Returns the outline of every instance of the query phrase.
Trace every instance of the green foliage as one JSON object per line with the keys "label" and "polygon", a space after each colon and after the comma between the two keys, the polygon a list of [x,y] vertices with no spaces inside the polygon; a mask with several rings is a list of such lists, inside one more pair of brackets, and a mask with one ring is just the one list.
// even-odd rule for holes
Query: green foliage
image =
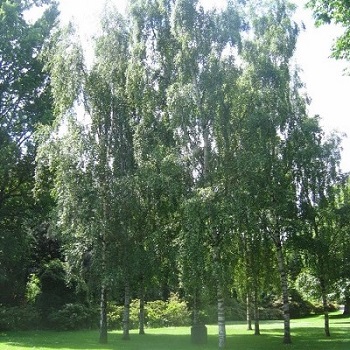
{"label": "green foliage", "polygon": [[85,306],[86,305],[74,303],[76,304],[65,304],[61,309],[54,311],[49,314],[47,319],[48,323],[48,328],[61,331],[72,330],[90,329],[94,329],[98,327],[98,320],[99,314],[97,309]]}
{"label": "green foliage", "polygon": [[32,305],[8,307],[0,305],[0,330],[5,331],[32,330],[38,328],[40,325],[41,318],[39,313],[37,309]]}
{"label": "green foliage", "polygon": [[295,287],[296,289],[304,299],[308,300],[312,302],[318,301],[320,298],[320,290],[319,281],[308,270],[303,270],[298,276],[295,282]]}
{"label": "green foliage", "polygon": [[[237,321],[242,321],[246,319],[246,305],[238,300],[234,297],[227,297],[225,300],[225,317],[228,322]],[[218,316],[217,313],[217,302],[214,300],[210,302],[208,300],[202,307],[199,314],[199,320],[204,324],[216,324]]]}
{"label": "green foliage", "polygon": [[341,25],[344,29],[343,33],[337,40],[333,48],[333,56],[340,59],[350,59],[350,25],[349,21],[350,15],[350,3],[346,0],[329,1],[327,0],[308,0],[307,6],[313,10],[315,19],[317,25],[325,24],[334,23]]}
{"label": "green foliage", "polygon": [[177,294],[172,293],[170,296],[169,300],[167,301],[166,318],[169,325],[174,326],[182,326],[189,325],[189,313],[186,302],[182,300],[181,300]]}
{"label": "green foliage", "polygon": [[[305,294],[303,294],[304,289],[300,291],[297,287],[300,284],[296,283],[296,288],[290,288],[289,292],[290,300],[290,312],[291,318],[296,319],[300,318],[307,317],[313,314],[322,314],[323,312],[322,307],[320,301],[321,300],[319,291],[317,299],[311,298],[307,298]],[[260,310],[260,317],[262,320],[275,319],[282,319],[283,313],[282,311],[283,307],[283,303],[278,295],[271,295],[262,306]],[[336,307],[332,303],[328,311],[335,311]]]}
{"label": "green foliage", "polygon": [[38,296],[41,292],[41,286],[39,277],[35,274],[34,273],[29,276],[26,289],[26,299],[30,304],[34,304]]}
{"label": "green foliage", "polygon": [[[111,330],[118,330],[122,329],[123,311],[124,307],[119,305],[117,305],[111,302],[109,302],[107,306],[107,310],[108,328]],[[134,320],[131,319],[131,316],[130,319],[130,324],[132,328],[133,322]]]}
{"label": "green foliage", "polygon": [[147,321],[146,323],[149,327],[153,328],[163,327],[168,325],[167,322],[167,317],[166,313],[167,307],[167,303],[161,300],[155,300],[157,301],[152,301],[147,303],[145,307],[147,311]]}
{"label": "green foliage", "polygon": [[282,320],[283,318],[283,313],[281,309],[276,307],[271,308],[265,307],[261,307],[263,308],[259,309],[259,316],[260,320]]}
{"label": "green foliage", "polygon": [[[108,315],[108,328],[111,330],[119,330],[123,328],[123,318],[124,306],[115,304],[109,301],[107,308],[108,312],[107,317]],[[135,299],[130,302],[129,329],[137,329],[139,325],[139,307],[140,303],[139,299]]]}
{"label": "green foliage", "polygon": [[291,300],[290,305],[290,312],[291,318],[297,318],[310,316],[310,315],[313,311],[314,310],[313,305],[310,301],[306,300],[304,300],[300,294],[294,289],[290,289],[290,296]]}
{"label": "green foliage", "polygon": [[[101,36],[96,39],[95,59],[91,67],[85,65],[84,53],[71,26],[56,33],[47,52],[47,68],[51,76],[51,87],[55,103],[56,121],[43,138],[38,157],[38,172],[52,177],[56,207],[52,216],[55,228],[63,240],[65,257],[71,274],[91,282],[86,285],[116,294],[115,285],[130,286],[131,293],[165,295],[164,300],[181,286],[193,311],[203,310],[208,320],[217,320],[217,304],[206,299],[206,293],[221,301],[232,288],[233,281],[241,299],[251,292],[257,301],[264,290],[277,290],[276,263],[271,262],[277,250],[287,326],[288,294],[286,256],[297,233],[309,242],[316,232],[311,223],[313,205],[323,203],[324,191],[333,185],[339,145],[336,139],[324,140],[317,118],[307,117],[306,101],[300,93],[301,82],[289,63],[294,53],[299,28],[292,20],[294,7],[287,1],[230,1],[224,10],[206,11],[194,0],[132,1],[126,18],[111,12],[103,19]],[[69,290],[64,284],[64,273],[56,260],[42,272],[38,302],[60,328],[68,327],[67,315],[72,306],[63,309]],[[146,303],[146,324],[151,327],[189,323],[187,305],[172,294],[167,302],[158,300]],[[109,304],[110,328],[122,328],[122,307]],[[244,318],[245,310],[242,304],[233,299],[226,303],[229,318]],[[308,305],[296,297],[291,311],[296,315],[307,315]],[[134,300],[130,307],[130,327],[138,325],[138,301]],[[327,235],[332,225],[321,221],[332,208],[327,208],[318,215]],[[314,242],[314,248],[327,247],[327,239]],[[100,293],[102,310],[106,304],[105,293]],[[278,314],[267,310],[265,317],[274,317]],[[84,123],[79,122],[81,110],[86,116]],[[222,321],[220,335],[224,334]]]}
{"label": "green foliage", "polygon": [[34,25],[25,21],[24,13],[27,8],[35,4],[40,5],[42,1],[21,1],[0,1],[0,147],[1,151],[0,158],[0,249],[1,253],[0,274],[0,302],[5,302],[9,304],[17,304],[22,303],[25,295],[26,271],[30,268],[33,238],[46,214],[46,210],[41,211],[40,204],[35,203],[33,196],[36,144],[32,136],[38,123],[46,124],[50,122],[52,101],[48,84],[48,75],[42,71],[43,65],[39,57],[54,25],[58,14],[56,5],[52,5]]}
{"label": "green foliage", "polygon": [[[36,303],[35,305],[40,312],[44,327],[49,326],[51,313],[59,312],[57,316],[59,320],[62,314],[63,320],[66,315],[65,306],[66,304],[75,302],[80,298],[76,291],[74,284],[68,284],[66,271],[64,263],[58,259],[53,259],[44,265],[40,274],[38,274],[41,291],[37,296]],[[58,310],[64,310],[61,312]]]}
{"label": "green foliage", "polygon": [[[160,300],[150,301],[145,304],[145,318],[146,326],[149,328],[182,326],[190,324],[189,311],[185,302],[179,299],[179,297],[175,294],[171,294],[169,300],[165,301]],[[109,303],[108,308],[108,324],[110,329],[122,329],[123,311],[123,306],[120,306]],[[139,299],[134,299],[130,304],[130,329],[137,329],[139,322]]]}
{"label": "green foliage", "polygon": [[154,328],[168,326],[178,326],[187,325],[190,323],[189,318],[189,312],[187,306],[185,302],[180,300],[176,294],[171,294],[169,300],[165,302],[160,300],[155,301],[146,303],[145,310],[146,308],[146,320],[148,326]]}

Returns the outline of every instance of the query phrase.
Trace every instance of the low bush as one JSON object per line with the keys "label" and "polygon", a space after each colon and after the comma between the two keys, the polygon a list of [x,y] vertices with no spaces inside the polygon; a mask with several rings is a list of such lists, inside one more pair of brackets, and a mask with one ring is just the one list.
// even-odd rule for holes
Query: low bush
{"label": "low bush", "polygon": [[[164,327],[169,326],[181,326],[190,324],[190,315],[186,303],[180,299],[176,294],[172,294],[168,301],[159,300],[147,302],[145,305],[145,325],[150,328]],[[123,306],[112,304],[114,303],[109,303],[108,308],[108,325],[109,329],[121,329],[123,320]],[[139,325],[139,309],[140,301],[137,298],[130,303],[130,312],[129,329],[137,329]]]}
{"label": "low bush", "polygon": [[171,295],[168,301],[157,300],[151,302],[147,302],[145,306],[146,318],[146,325],[149,327],[180,326],[190,325],[190,313],[187,307],[186,302],[180,299],[177,294],[171,294]]}
{"label": "low bush", "polygon": [[49,328],[57,330],[73,330],[90,329],[98,327],[98,310],[94,309],[81,304],[66,304],[60,310],[52,312],[48,315]]}
{"label": "low bush", "polygon": [[167,318],[167,302],[166,302],[162,300],[154,300],[156,301],[147,302],[145,306],[145,310],[146,324],[149,327],[156,328],[160,327],[169,326],[169,324]]}
{"label": "low bush", "polygon": [[[236,298],[232,297],[227,302],[227,319],[233,321],[242,321],[246,319],[246,304],[241,302]],[[217,319],[217,314],[216,317]]]}
{"label": "low bush", "polygon": [[203,324],[212,324],[217,322],[217,306],[212,304],[208,304],[203,309],[199,311],[199,322]]}
{"label": "low bush", "polygon": [[40,316],[37,310],[33,306],[29,305],[23,306],[16,306],[10,307],[0,306],[0,331],[17,330],[30,330],[38,328],[40,323]]}
{"label": "low bush", "polygon": [[[177,294],[171,294],[170,298],[165,304],[165,308],[164,313],[160,315],[160,321],[163,322],[165,326],[185,326],[190,324],[190,313],[185,302],[180,299]],[[149,311],[151,308],[148,302],[146,305],[146,312],[148,316],[148,322],[150,322]]]}
{"label": "low bush", "polygon": [[[318,302],[320,303],[314,303],[312,306],[312,312],[317,315],[322,315],[324,312],[322,303]],[[330,303],[328,307],[328,311],[331,312],[333,312],[338,310],[338,306],[332,303]]]}
{"label": "low bush", "polygon": [[108,328],[111,330],[119,330],[122,328],[123,310],[123,306],[117,305],[115,303],[109,302],[107,308],[107,318]]}
{"label": "low bush", "polygon": [[[107,310],[108,328],[111,330],[118,330],[122,329],[123,323],[123,318],[124,306],[109,302],[108,305]],[[139,320],[139,301],[140,300],[136,299],[131,301],[130,305],[129,326],[130,329],[134,329],[138,328]]]}
{"label": "low bush", "polygon": [[259,311],[259,316],[260,320],[276,320],[283,319],[283,313],[281,309],[279,308],[260,308]]}

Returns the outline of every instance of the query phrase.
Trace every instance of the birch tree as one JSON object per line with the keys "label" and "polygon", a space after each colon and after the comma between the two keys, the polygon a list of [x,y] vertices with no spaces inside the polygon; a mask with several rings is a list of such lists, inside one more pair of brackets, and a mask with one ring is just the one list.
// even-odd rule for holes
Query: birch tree
{"label": "birch tree", "polygon": [[[55,190],[58,209],[58,221],[69,243],[66,253],[80,262],[85,250],[89,250],[96,268],[99,272],[100,302],[101,307],[100,324],[100,343],[107,343],[107,292],[111,284],[111,274],[117,268],[115,255],[126,247],[128,230],[129,216],[121,217],[123,207],[128,189],[123,180],[134,168],[132,138],[129,119],[131,115],[125,93],[128,40],[126,26],[121,17],[116,17],[114,22],[106,20],[103,24],[103,33],[96,43],[96,63],[89,69],[84,64],[83,52],[77,45],[78,40],[70,30],[63,36],[58,36],[52,50],[48,67],[52,77],[52,86],[56,104],[57,121],[55,125],[63,125],[64,129],[69,118],[74,128],[68,128],[61,137],[59,132],[49,134],[47,143],[60,144],[60,139],[71,141],[71,148],[78,147],[78,151],[72,155],[68,146],[59,148],[53,169],[56,175]],[[73,179],[81,179],[80,185],[66,187]],[[68,169],[75,169],[76,174],[67,179]],[[87,240],[87,244],[79,249],[71,249],[70,247],[77,247]],[[78,126],[83,114],[85,117],[84,124]],[[75,111],[78,105],[80,114],[79,118]]]}
{"label": "birch tree", "polygon": [[[216,128],[220,123],[221,116],[219,112],[224,109],[223,102],[223,93],[225,69],[230,70],[235,70],[233,52],[240,45],[240,20],[236,6],[230,2],[223,12],[210,11],[206,12],[196,1],[179,0],[175,2],[172,18],[172,32],[177,44],[175,59],[177,74],[176,79],[168,91],[168,99],[171,110],[172,123],[177,131],[178,141],[182,148],[182,154],[188,158],[188,163],[193,176],[193,186],[199,195],[198,200],[204,202],[200,206],[205,212],[205,232],[192,232],[192,235],[205,235],[205,240],[208,245],[210,259],[214,267],[212,271],[216,279],[217,287],[218,322],[219,336],[219,348],[224,348],[226,335],[225,325],[224,290],[226,280],[224,270],[225,241],[230,234],[226,229],[225,222],[224,205],[215,202],[222,200],[221,188],[216,181],[218,177],[217,171]],[[198,291],[193,292],[200,298]]]}
{"label": "birch tree", "polygon": [[[241,115],[246,117],[249,126],[245,130],[248,140],[256,139],[251,145],[252,156],[246,169],[251,171],[247,176],[250,182],[250,193],[259,205],[258,214],[260,227],[266,231],[274,245],[278,263],[283,297],[284,325],[284,343],[291,343],[287,269],[284,252],[286,240],[293,234],[293,223],[296,218],[296,192],[291,169],[286,151],[289,134],[300,116],[300,111],[294,108],[292,103],[294,91],[290,87],[293,82],[293,76],[290,70],[290,60],[294,52],[298,28],[291,20],[293,8],[289,3],[282,1],[272,3],[268,2],[264,3],[259,14],[253,12],[250,20],[251,26],[251,32],[243,46],[244,72],[240,81],[244,104],[240,110]],[[247,144],[242,143],[243,149],[248,149]]]}
{"label": "birch tree", "polygon": [[171,17],[173,1],[154,0],[152,1],[131,1],[130,6],[130,22],[131,34],[130,49],[131,55],[127,75],[127,92],[133,107],[135,138],[135,145],[134,149],[137,168],[135,177],[141,215],[135,223],[138,237],[142,237],[142,242],[140,246],[141,256],[138,257],[139,261],[150,260],[145,264],[141,264],[139,273],[146,289],[150,287],[146,279],[151,279],[161,285],[163,300],[169,299],[170,286],[177,288],[176,252],[174,243],[177,239],[179,227],[178,221],[178,209],[188,182],[187,170],[179,152],[179,148],[175,140],[175,133],[170,123],[167,99],[167,90],[175,77],[174,60],[175,41],[171,33]]}
{"label": "birch tree", "polygon": [[294,134],[294,142],[299,144],[299,165],[296,175],[300,184],[300,215],[305,224],[304,233],[297,241],[302,242],[301,248],[306,250],[307,264],[318,283],[318,288],[322,301],[325,321],[324,328],[326,336],[330,336],[329,317],[329,304],[328,297],[338,275],[336,266],[340,265],[339,253],[341,249],[339,245],[341,232],[337,216],[337,203],[340,197],[341,185],[341,173],[339,169],[340,151],[340,137],[335,134],[327,139],[319,125],[318,118],[310,118],[300,125],[300,130]]}

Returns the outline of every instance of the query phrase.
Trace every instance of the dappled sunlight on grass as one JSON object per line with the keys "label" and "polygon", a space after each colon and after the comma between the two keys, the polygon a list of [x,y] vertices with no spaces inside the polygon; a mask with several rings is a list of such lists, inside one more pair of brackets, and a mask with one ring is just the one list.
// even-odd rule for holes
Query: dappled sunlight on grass
{"label": "dappled sunlight on grass", "polygon": [[[208,325],[208,343],[201,346],[195,346],[190,343],[190,327],[174,327],[146,330],[146,335],[140,336],[136,330],[131,331],[131,341],[122,341],[120,331],[109,332],[109,343],[105,345],[98,344],[98,331],[57,332],[47,331],[25,332],[0,332],[0,350],[26,350],[30,349],[43,350],[52,350],[56,349],[65,350],[154,350],[188,350],[192,349],[209,350],[217,349],[217,325]],[[350,330],[350,318],[344,317],[334,314],[331,318],[331,338],[327,338],[324,334],[323,325],[323,316],[317,316],[291,321],[292,337],[293,343],[290,347],[294,350],[346,350],[350,348],[350,339],[348,335]],[[282,344],[283,330],[283,321],[262,321],[261,326],[261,336],[255,336],[253,331],[247,331],[245,322],[231,322],[227,324],[227,349],[248,350],[280,350],[284,348]]]}

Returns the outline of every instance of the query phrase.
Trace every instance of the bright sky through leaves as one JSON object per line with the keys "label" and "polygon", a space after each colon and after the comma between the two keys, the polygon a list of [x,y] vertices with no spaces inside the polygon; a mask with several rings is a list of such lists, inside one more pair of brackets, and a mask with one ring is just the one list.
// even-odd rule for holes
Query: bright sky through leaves
{"label": "bright sky through leaves", "polygon": [[[344,139],[343,144],[344,150],[343,154],[342,167],[344,171],[350,171],[350,76],[344,76],[343,71],[347,64],[330,58],[331,46],[340,29],[333,26],[323,26],[319,28],[315,28],[310,10],[303,9],[306,0],[294,0],[299,6],[296,17],[298,21],[302,20],[307,29],[301,32],[296,55],[296,61],[302,70],[302,80],[307,84],[307,92],[312,100],[310,111],[311,115],[318,114],[322,117],[322,124],[327,132],[335,130],[349,134],[348,138]],[[80,25],[83,40],[87,42],[98,26],[99,18],[104,8],[105,0],[60,0],[60,6],[63,21],[72,20]],[[227,0],[201,0],[202,4],[206,7],[216,6],[221,7]],[[109,0],[108,2],[114,5],[122,12],[126,10],[126,0]]]}

